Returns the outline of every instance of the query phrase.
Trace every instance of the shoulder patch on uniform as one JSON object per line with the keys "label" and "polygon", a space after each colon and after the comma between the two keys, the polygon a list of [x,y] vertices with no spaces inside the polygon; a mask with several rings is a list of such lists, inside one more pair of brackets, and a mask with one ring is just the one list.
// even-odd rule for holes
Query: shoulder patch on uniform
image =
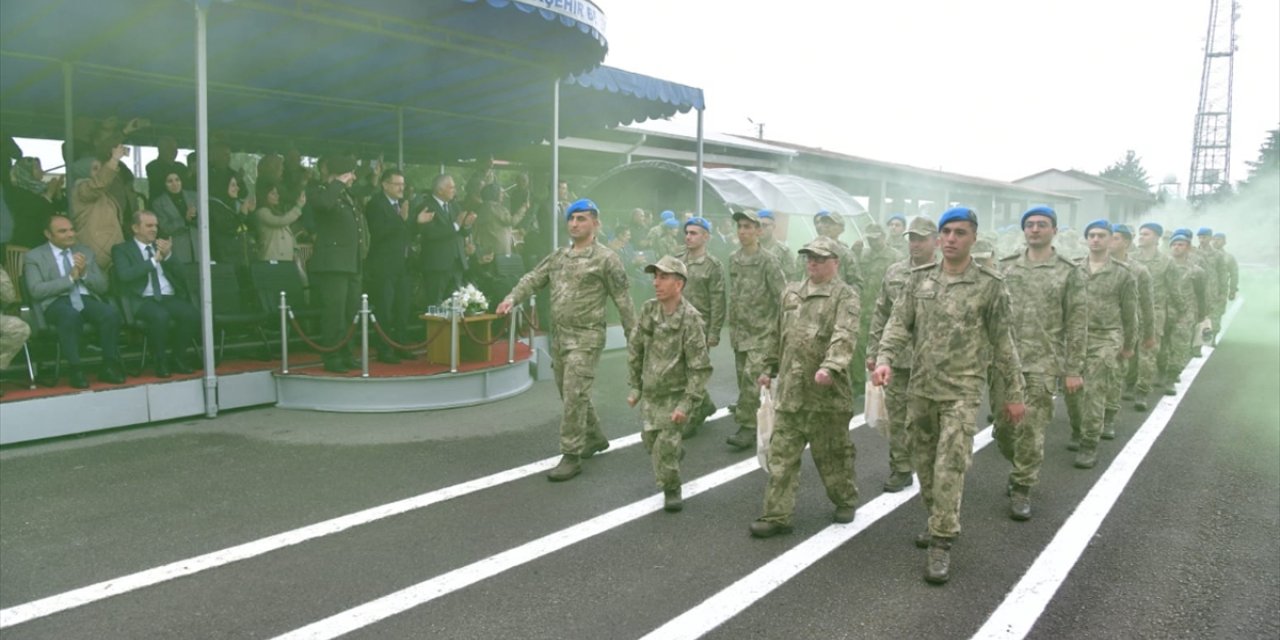
{"label": "shoulder patch on uniform", "polygon": [[984,265],[978,264],[977,266],[980,272],[984,273],[998,280],[1003,280],[1004,276],[999,271]]}
{"label": "shoulder patch on uniform", "polygon": [[932,261],[931,263],[919,266],[911,267],[910,271],[914,273],[917,272],[922,272],[926,271],[931,270],[936,267],[938,263]]}
{"label": "shoulder patch on uniform", "polygon": [[1060,261],[1070,266],[1075,266],[1080,263],[1075,262],[1066,256],[1060,253],[1054,253]]}
{"label": "shoulder patch on uniform", "polygon": [[1003,262],[1016,260],[1023,256],[1021,252],[1012,254],[1000,259],[1000,262]]}

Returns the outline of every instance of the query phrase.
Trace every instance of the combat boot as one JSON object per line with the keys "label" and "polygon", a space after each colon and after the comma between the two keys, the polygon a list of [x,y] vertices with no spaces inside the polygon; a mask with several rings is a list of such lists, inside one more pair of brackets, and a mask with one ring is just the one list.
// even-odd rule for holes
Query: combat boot
{"label": "combat boot", "polygon": [[607,439],[602,439],[587,443],[584,447],[581,454],[581,458],[586,459],[593,457],[596,453],[604,451],[610,448],[611,444]]}
{"label": "combat boot", "polygon": [[922,549],[927,549],[929,546],[933,536],[926,530],[915,537],[913,541],[916,547]]}
{"label": "combat boot", "polygon": [[1107,412],[1105,416],[1101,432],[1101,439],[1108,440],[1112,440],[1116,438],[1115,425],[1115,414],[1111,412]]}
{"label": "combat boot", "polygon": [[681,487],[677,487],[664,490],[664,510],[672,513],[681,511],[683,507],[682,492]]}
{"label": "combat boot", "polygon": [[579,456],[570,454],[564,454],[557,466],[548,473],[547,477],[550,481],[559,482],[568,480],[576,476],[581,472],[581,468]]}
{"label": "combat boot", "polygon": [[1139,412],[1144,412],[1148,411],[1149,407],[1146,398],[1139,398],[1134,404],[1134,409]]}
{"label": "combat boot", "polygon": [[757,520],[751,523],[749,528],[751,536],[759,538],[767,538],[781,534],[790,534],[793,530],[793,526],[771,521]]}
{"label": "combat boot", "polygon": [[1066,447],[1068,451],[1079,451],[1080,447],[1080,438],[1079,434],[1073,433]]}
{"label": "combat boot", "polygon": [[913,484],[913,474],[909,471],[893,471],[884,483],[882,488],[886,492],[898,492]]}
{"label": "combat boot", "polygon": [[834,510],[833,521],[837,523],[849,523],[853,521],[855,516],[856,507],[852,506],[845,507],[838,507]]}
{"label": "combat boot", "polygon": [[738,449],[744,449],[756,445],[756,434],[755,429],[744,427],[739,427],[738,431],[726,439],[727,444]]}
{"label": "combat boot", "polygon": [[1030,519],[1031,515],[1031,505],[1029,495],[1030,491],[1030,487],[1017,484],[1013,484],[1010,493],[1010,508],[1009,512],[1010,518],[1016,521],[1025,521]]}
{"label": "combat boot", "polygon": [[950,562],[949,553],[953,539],[939,536],[932,536],[929,544],[927,561],[924,579],[927,583],[938,585],[945,584],[949,579],[949,566]]}
{"label": "combat boot", "polygon": [[1091,469],[1096,465],[1097,459],[1097,452],[1096,445],[1082,443],[1073,463],[1076,468],[1085,469]]}
{"label": "combat boot", "polygon": [[1127,388],[1122,392],[1121,399],[1127,401],[1133,400],[1135,396],[1135,391],[1131,388]]}
{"label": "combat boot", "polygon": [[1162,393],[1167,396],[1175,396],[1177,393],[1176,389],[1173,383],[1171,382],[1165,385]]}

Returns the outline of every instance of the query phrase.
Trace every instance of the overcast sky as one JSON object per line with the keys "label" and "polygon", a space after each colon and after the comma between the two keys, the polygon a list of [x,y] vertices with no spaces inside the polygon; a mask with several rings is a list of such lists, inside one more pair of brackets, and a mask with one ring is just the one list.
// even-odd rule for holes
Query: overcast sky
{"label": "overcast sky", "polygon": [[[705,91],[707,131],[755,134],[749,119],[765,123],[765,137],[811,145],[868,157],[1010,181],[1052,167],[1099,171],[1134,148],[1155,183],[1174,173],[1185,191],[1208,17],[1209,0],[826,0],[790,0],[786,3],[743,0],[594,0],[608,16],[609,65],[701,88]],[[1267,131],[1280,125],[1280,1],[1241,0],[1235,68],[1231,180],[1242,180]],[[691,135],[696,131],[692,115],[675,118],[676,129]]]}

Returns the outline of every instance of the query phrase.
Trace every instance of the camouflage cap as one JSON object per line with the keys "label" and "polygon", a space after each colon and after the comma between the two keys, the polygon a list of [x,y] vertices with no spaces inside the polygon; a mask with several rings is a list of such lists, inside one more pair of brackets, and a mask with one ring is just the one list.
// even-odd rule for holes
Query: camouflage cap
{"label": "camouflage cap", "polygon": [[864,236],[867,237],[884,238],[886,234],[884,230],[880,225],[873,223],[863,226],[861,230]]}
{"label": "camouflage cap", "polygon": [[813,219],[815,226],[824,221],[834,223],[842,228],[846,225],[843,219],[840,215],[824,209],[817,212]]}
{"label": "camouflage cap", "polygon": [[904,235],[909,234],[914,234],[922,236],[931,236],[936,234],[937,229],[935,223],[926,216],[920,215],[911,219],[911,220]]}
{"label": "camouflage cap", "polygon": [[734,211],[732,215],[733,220],[737,221],[746,220],[754,223],[758,225],[760,224],[760,218],[756,212],[748,211]]}
{"label": "camouflage cap", "polygon": [[680,260],[670,255],[666,255],[654,263],[648,264],[644,269],[644,273],[652,273],[659,271],[670,274],[675,274],[680,276],[686,281],[688,277],[688,273],[686,265]]}
{"label": "camouflage cap", "polygon": [[838,243],[834,240],[824,236],[820,236],[809,242],[805,246],[798,250],[799,255],[810,254],[815,256],[827,258],[839,256],[839,248]]}

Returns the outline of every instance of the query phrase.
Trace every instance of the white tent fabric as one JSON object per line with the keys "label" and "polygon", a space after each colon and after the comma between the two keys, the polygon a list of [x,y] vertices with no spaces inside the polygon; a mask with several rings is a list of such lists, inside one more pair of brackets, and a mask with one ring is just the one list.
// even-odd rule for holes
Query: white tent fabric
{"label": "white tent fabric", "polygon": [[753,209],[767,209],[781,213],[811,215],[821,210],[836,212],[847,218],[855,214],[861,213],[866,210],[846,192],[828,183],[792,175],[760,171],[751,171],[729,168],[704,169],[704,180],[729,206]]}

